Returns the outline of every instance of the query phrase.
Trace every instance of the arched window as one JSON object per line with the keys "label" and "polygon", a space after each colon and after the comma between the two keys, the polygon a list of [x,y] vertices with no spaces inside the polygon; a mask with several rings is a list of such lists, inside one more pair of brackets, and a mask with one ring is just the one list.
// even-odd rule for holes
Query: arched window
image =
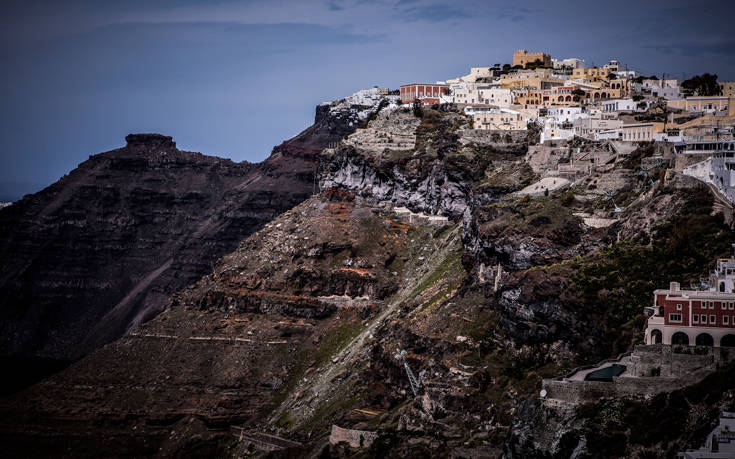
{"label": "arched window", "polygon": [[723,336],[720,342],[720,346],[723,347],[735,347],[735,335],[731,334],[725,334],[727,335]]}
{"label": "arched window", "polygon": [[662,342],[662,333],[659,329],[655,329],[651,331],[650,338],[650,344],[661,344]]}

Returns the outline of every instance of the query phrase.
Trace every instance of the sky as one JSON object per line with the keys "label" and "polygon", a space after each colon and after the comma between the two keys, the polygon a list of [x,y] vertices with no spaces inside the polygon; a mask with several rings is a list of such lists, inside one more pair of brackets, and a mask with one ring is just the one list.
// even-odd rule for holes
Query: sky
{"label": "sky", "polygon": [[735,1],[590,1],[372,0],[125,0],[3,0],[0,4],[0,98],[0,201],[14,199],[49,185],[93,154],[123,146],[127,133],[154,132],[172,136],[181,149],[255,163],[266,158],[273,147],[312,124],[316,105],[375,85],[394,88],[409,82],[432,82],[467,74],[470,67],[509,63],[516,48],[548,52],[555,58],[579,57],[600,67],[613,58],[643,73],[685,78],[705,71],[718,74],[720,81],[735,81],[735,36],[730,25],[735,12]]}

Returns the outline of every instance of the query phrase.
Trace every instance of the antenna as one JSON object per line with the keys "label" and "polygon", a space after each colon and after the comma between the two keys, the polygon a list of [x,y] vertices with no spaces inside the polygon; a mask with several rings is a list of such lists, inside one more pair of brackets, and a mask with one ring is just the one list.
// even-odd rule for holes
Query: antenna
{"label": "antenna", "polygon": [[404,350],[398,350],[394,358],[402,360],[403,365],[408,377],[409,381],[414,397],[418,396],[418,392],[421,386],[408,365],[406,358],[405,359],[406,351]]}

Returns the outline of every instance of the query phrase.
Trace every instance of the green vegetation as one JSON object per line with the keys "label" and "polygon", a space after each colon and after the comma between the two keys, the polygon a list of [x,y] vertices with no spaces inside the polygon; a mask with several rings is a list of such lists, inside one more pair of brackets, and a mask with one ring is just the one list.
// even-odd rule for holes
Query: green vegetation
{"label": "green vegetation", "polygon": [[721,90],[717,82],[717,75],[715,74],[704,73],[704,74],[695,76],[689,79],[684,81],[681,85],[687,94],[701,96],[716,96],[721,94]]}
{"label": "green vegetation", "polygon": [[642,314],[642,307],[651,304],[653,290],[667,287],[670,281],[677,281],[685,285],[697,282],[708,273],[717,257],[731,253],[731,244],[735,242],[735,234],[725,225],[721,214],[711,215],[712,198],[705,189],[690,190],[690,198],[670,222],[655,228],[651,238],[646,236],[604,247],[594,254],[584,259],[577,259],[568,264],[573,273],[574,290],[586,304],[597,305],[605,310],[609,328],[620,333],[619,327]]}
{"label": "green vegetation", "polygon": [[572,210],[568,205],[568,197],[565,201],[560,195],[556,194],[552,196],[534,197],[524,197],[508,203],[502,203],[490,205],[480,211],[479,220],[483,222],[480,226],[480,230],[487,235],[492,236],[509,230],[538,237],[544,237],[561,244],[568,244],[575,243],[581,234],[580,219],[572,214]]}

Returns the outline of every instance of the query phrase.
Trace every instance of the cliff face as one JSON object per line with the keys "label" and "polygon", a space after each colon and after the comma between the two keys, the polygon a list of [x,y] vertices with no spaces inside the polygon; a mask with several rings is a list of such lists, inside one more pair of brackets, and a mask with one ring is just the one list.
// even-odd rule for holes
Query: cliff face
{"label": "cliff face", "polygon": [[[542,378],[558,376],[577,366],[613,356],[640,341],[642,306],[650,302],[650,292],[674,278],[684,282],[698,279],[735,239],[714,209],[706,188],[674,174],[663,174],[655,186],[629,178],[623,211],[615,215],[603,194],[581,181],[568,191],[530,198],[513,194],[537,178],[523,157],[532,133],[514,136],[471,130],[465,118],[455,111],[391,107],[370,118],[369,124],[321,154],[318,179],[322,191],[282,214],[236,244],[207,274],[174,294],[170,307],[135,331],[98,350],[48,380],[0,402],[0,435],[12,455],[45,455],[61,447],[80,455],[210,455],[239,457],[251,451],[227,430],[232,426],[283,436],[304,444],[295,454],[351,455],[361,451],[326,443],[332,425],[378,433],[365,457],[452,454],[457,457],[569,457],[632,457],[636,451],[654,451],[672,436],[649,440],[616,421],[613,440],[634,437],[641,447],[625,450],[586,447],[611,421],[586,407],[573,413],[552,411],[536,402]],[[289,169],[283,159],[307,163],[316,147],[310,142],[325,132],[336,134],[366,118],[348,110],[348,124],[338,124],[334,106],[323,110],[321,128],[276,148],[272,157],[259,167],[256,183]],[[729,370],[707,389],[709,400],[696,408],[731,407],[732,378]],[[651,406],[629,405],[650,417],[660,405],[675,414],[683,412],[674,395]],[[407,206],[414,212],[444,213],[450,220],[419,218],[393,206]],[[688,426],[676,447],[693,446],[700,440]],[[419,386],[415,395],[404,365],[411,369]],[[707,410],[696,419],[699,424],[710,422],[715,414]],[[628,406],[620,404],[612,412],[618,420]],[[616,164],[605,173],[615,177],[624,164]],[[586,225],[600,219],[610,224],[602,227]]]}
{"label": "cliff face", "polygon": [[125,147],[93,156],[55,184],[0,211],[0,354],[50,357],[58,359],[75,359],[95,348],[117,338],[159,313],[168,304],[170,295],[211,270],[216,260],[236,247],[239,241],[279,214],[307,198],[314,190],[314,176],[320,150],[353,130],[362,122],[350,105],[321,104],[317,109],[314,125],[274,149],[272,155],[261,164],[235,163],[229,160],[178,150],[170,137],[153,134],[129,135]]}

